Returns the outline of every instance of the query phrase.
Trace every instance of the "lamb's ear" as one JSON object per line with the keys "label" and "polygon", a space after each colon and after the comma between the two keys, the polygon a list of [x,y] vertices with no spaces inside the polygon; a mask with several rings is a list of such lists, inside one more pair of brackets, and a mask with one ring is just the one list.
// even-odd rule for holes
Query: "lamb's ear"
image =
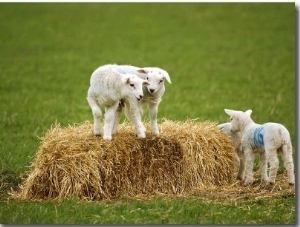
{"label": "lamb's ear", "polygon": [[141,68],[137,70],[138,73],[147,74],[147,71],[145,69]]}
{"label": "lamb's ear", "polygon": [[233,111],[228,109],[224,109],[225,113],[230,116],[232,115]]}
{"label": "lamb's ear", "polygon": [[143,83],[144,86],[147,86],[151,84],[146,80],[144,80]]}
{"label": "lamb's ear", "polygon": [[124,75],[122,78],[122,80],[124,83],[125,84],[129,84],[130,82],[130,76]]}
{"label": "lamb's ear", "polygon": [[164,73],[164,78],[171,84],[172,83],[168,73]]}
{"label": "lamb's ear", "polygon": [[245,111],[245,114],[249,116],[250,118],[252,111],[250,108],[249,110]]}

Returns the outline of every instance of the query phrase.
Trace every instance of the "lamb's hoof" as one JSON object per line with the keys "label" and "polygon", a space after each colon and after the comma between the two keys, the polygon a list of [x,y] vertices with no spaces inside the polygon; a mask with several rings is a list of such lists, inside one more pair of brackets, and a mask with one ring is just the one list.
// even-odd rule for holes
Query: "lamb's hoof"
{"label": "lamb's hoof", "polygon": [[99,137],[103,135],[103,132],[99,131],[94,131],[94,135],[97,137]]}
{"label": "lamb's hoof", "polygon": [[112,137],[110,136],[103,136],[104,141],[105,140],[107,140],[111,141],[112,139]]}
{"label": "lamb's hoof", "polygon": [[266,185],[271,184],[270,180],[266,179],[262,179],[261,182],[261,183]]}
{"label": "lamb's hoof", "polygon": [[243,178],[239,176],[238,177],[237,175],[236,180],[241,181],[243,181]]}
{"label": "lamb's hoof", "polygon": [[292,182],[289,182],[290,187],[291,186],[294,186],[296,184]]}
{"label": "lamb's hoof", "polygon": [[253,184],[253,182],[251,181],[245,181],[243,185],[245,186],[249,186]]}
{"label": "lamb's hoof", "polygon": [[136,134],[136,135],[139,139],[143,139],[147,137],[146,136],[145,134]]}
{"label": "lamb's hoof", "polygon": [[157,129],[151,129],[151,133],[156,136],[160,135],[159,134],[159,130]]}

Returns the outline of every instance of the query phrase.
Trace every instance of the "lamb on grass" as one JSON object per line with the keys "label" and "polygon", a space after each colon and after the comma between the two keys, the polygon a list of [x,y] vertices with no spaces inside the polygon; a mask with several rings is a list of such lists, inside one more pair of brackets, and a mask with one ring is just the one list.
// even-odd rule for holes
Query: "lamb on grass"
{"label": "lamb on grass", "polygon": [[239,132],[232,132],[231,129],[231,123],[229,122],[225,123],[223,123],[218,125],[218,128],[223,132],[229,137],[230,137],[234,151],[235,157],[234,155],[235,162],[239,167],[237,178],[238,180],[242,180],[243,179],[244,169],[244,162],[242,149],[241,142],[241,133]]}
{"label": "lamb on grass", "polygon": [[[148,82],[132,74],[123,74],[108,68],[104,70],[98,68],[93,73],[90,80],[90,86],[88,90],[87,100],[92,110],[94,118],[94,134],[98,136],[103,134],[103,139],[110,140],[112,139],[112,135],[117,131],[118,122],[114,120],[120,117],[115,115],[120,115],[120,102],[124,102],[128,106],[131,117],[134,124],[136,133],[139,138],[145,138],[145,132],[139,112],[139,102],[143,97],[143,85],[148,85]],[[104,131],[102,128],[101,121],[102,114],[101,107],[105,107]]]}
{"label": "lamb on grass", "polygon": [[[288,130],[283,125],[276,123],[266,123],[262,125],[254,123],[250,116],[253,110],[241,111],[231,110],[225,109],[226,114],[230,115],[231,131],[235,132],[241,131],[241,142],[244,155],[245,170],[244,171],[245,177],[244,185],[251,184],[253,183],[253,169],[254,155],[256,152],[260,154],[259,166],[261,171],[261,178],[264,182],[275,183],[275,180],[279,164],[277,154],[281,154],[283,159],[284,165],[287,171],[289,185],[295,185],[294,167],[292,153],[292,147]],[[269,177],[267,173],[268,162],[270,165]]]}
{"label": "lamb on grass", "polygon": [[[160,68],[156,67],[145,67],[141,68],[135,66],[127,65],[108,64],[98,68],[102,70],[111,69],[123,74],[129,73],[130,74],[134,74],[138,76],[142,79],[147,80],[149,84],[143,87],[143,93],[144,97],[142,101],[138,103],[140,115],[143,116],[143,111],[142,104],[147,104],[148,106],[150,117],[150,124],[151,132],[155,135],[159,135],[159,131],[157,121],[158,107],[161,101],[162,101],[162,97],[165,91],[164,81],[165,79],[168,83],[172,83],[171,82],[168,72]],[[125,103],[125,115],[129,121],[134,122],[134,117],[131,115],[130,106]],[[119,122],[120,119],[116,119],[115,122]],[[120,117],[120,114],[115,116]]]}

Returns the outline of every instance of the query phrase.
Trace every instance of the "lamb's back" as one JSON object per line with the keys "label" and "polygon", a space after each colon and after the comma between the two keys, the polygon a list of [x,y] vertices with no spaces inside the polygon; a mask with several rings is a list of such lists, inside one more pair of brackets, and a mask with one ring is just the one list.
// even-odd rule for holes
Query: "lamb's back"
{"label": "lamb's back", "polygon": [[98,69],[94,71],[91,77],[90,82],[90,86],[89,91],[91,95],[93,95],[100,105],[110,105],[117,100],[121,99],[121,88],[122,90],[121,82],[122,76],[119,74],[115,72],[110,69],[104,70],[98,68]]}

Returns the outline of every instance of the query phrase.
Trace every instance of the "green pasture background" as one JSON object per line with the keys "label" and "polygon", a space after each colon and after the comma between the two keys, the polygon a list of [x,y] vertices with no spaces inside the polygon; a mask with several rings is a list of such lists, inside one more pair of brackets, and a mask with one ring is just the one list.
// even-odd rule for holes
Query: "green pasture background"
{"label": "green pasture background", "polygon": [[[207,120],[219,123],[228,121],[228,116],[224,113],[223,108],[242,110],[253,109],[252,117],[257,123],[278,122],[286,126],[291,135],[293,147],[295,144],[295,3],[290,3],[0,3],[0,167],[2,183],[8,172],[13,178],[29,170],[32,159],[40,144],[39,138],[57,122],[64,126],[93,120],[86,98],[91,73],[99,66],[108,63],[129,64],[139,66],[158,66],[169,72],[173,84],[166,84],[166,91],[159,109],[159,122],[164,118],[174,120],[197,119],[201,121]],[[1,202],[0,223],[49,223],[41,217],[30,217],[25,208],[29,204],[39,207],[41,213],[47,209],[47,204],[26,203],[13,202]],[[233,223],[238,219],[234,217],[225,221],[216,219],[210,223]],[[17,213],[18,219],[7,219],[5,212]],[[204,217],[196,217],[191,223],[206,223]],[[282,222],[294,223],[295,214],[293,214]],[[254,216],[239,223],[257,222]],[[258,223],[268,223],[272,220],[262,218]],[[144,121],[148,120],[148,113],[145,108]],[[55,223],[64,223],[66,219],[57,219]],[[294,198],[289,199],[290,204],[294,204]],[[161,222],[153,218],[153,223]],[[185,221],[176,220],[177,224]],[[117,219],[106,222],[117,222]],[[18,207],[23,207],[22,213]],[[277,215],[275,211],[274,220]]]}

